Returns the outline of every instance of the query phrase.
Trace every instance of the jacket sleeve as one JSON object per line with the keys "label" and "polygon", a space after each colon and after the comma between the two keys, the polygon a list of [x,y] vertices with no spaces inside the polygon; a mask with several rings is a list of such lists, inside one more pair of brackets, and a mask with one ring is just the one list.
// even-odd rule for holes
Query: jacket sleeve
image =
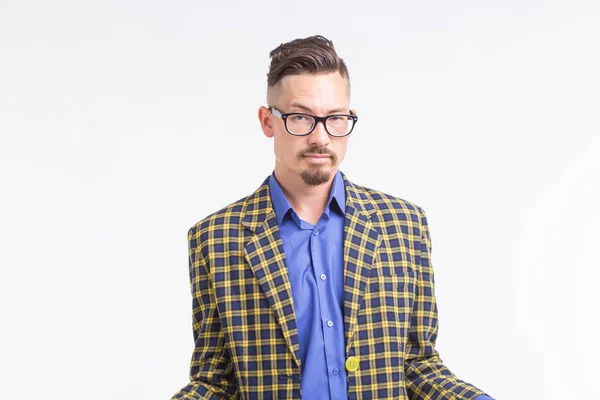
{"label": "jacket sleeve", "polygon": [[199,228],[192,227],[188,232],[190,286],[192,297],[192,310],[193,336],[195,345],[190,365],[190,382],[175,394],[172,399],[190,400],[211,399],[209,400],[238,398],[238,390],[234,382],[232,365],[221,326],[216,304],[213,287],[209,272],[209,266],[201,252]]}
{"label": "jacket sleeve", "polygon": [[434,277],[431,262],[431,243],[430,234],[424,209],[417,207],[419,215],[421,237],[417,247],[416,255],[420,257],[416,290],[416,294],[407,344],[405,366],[405,375],[409,397],[414,400],[429,399],[447,400],[466,399],[472,400],[478,396],[485,393],[470,384],[459,379],[444,365],[435,348],[438,329],[438,319],[437,308],[434,290]]}

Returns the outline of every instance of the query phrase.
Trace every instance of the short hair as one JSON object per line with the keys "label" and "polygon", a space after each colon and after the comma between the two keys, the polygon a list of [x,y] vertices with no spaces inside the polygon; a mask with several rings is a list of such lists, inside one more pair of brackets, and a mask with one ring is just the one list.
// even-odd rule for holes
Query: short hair
{"label": "short hair", "polygon": [[350,92],[350,81],[347,67],[343,59],[338,56],[332,41],[320,35],[316,35],[305,38],[296,39],[289,42],[280,44],[279,46],[270,52],[271,61],[269,71],[267,75],[268,88],[271,88],[278,84],[285,76],[291,75],[329,73],[339,72],[342,77],[346,78],[348,85],[348,89]]}

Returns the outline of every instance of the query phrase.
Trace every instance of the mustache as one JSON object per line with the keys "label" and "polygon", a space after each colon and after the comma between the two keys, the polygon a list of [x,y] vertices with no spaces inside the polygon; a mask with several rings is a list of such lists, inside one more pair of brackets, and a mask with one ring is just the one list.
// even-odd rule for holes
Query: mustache
{"label": "mustache", "polygon": [[324,148],[321,149],[317,148],[308,148],[310,149],[305,149],[300,152],[298,156],[298,157],[302,157],[308,154],[323,155],[327,155],[334,159],[336,158],[335,154],[331,152]]}

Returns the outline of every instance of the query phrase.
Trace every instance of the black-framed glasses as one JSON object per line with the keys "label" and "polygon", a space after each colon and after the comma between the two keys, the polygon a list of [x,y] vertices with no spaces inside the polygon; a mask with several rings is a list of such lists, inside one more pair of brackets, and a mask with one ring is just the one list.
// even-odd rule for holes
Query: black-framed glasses
{"label": "black-framed glasses", "polygon": [[352,131],[359,117],[353,114],[334,114],[324,117],[320,117],[304,113],[284,113],[272,106],[267,107],[274,116],[281,118],[284,122],[285,127],[288,133],[295,136],[305,136],[310,134],[315,128],[318,122],[322,122],[328,134],[335,137],[343,137],[349,135]]}

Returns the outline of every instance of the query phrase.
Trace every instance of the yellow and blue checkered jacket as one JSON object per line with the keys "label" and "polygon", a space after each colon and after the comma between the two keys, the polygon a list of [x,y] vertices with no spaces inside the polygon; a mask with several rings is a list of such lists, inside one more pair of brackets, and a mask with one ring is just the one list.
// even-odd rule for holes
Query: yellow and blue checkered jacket
{"label": "yellow and blue checkered jacket", "polygon": [[[193,226],[188,232],[190,284],[193,304],[193,335],[195,343],[190,369],[190,383],[174,395],[173,399],[301,399],[298,334],[291,291],[279,229],[270,196],[267,177],[255,192],[208,216]],[[348,399],[473,399],[484,392],[459,379],[444,366],[435,348],[438,326],[433,274],[430,258],[431,242],[425,212],[416,204],[352,183],[342,172],[346,193],[346,209],[344,231],[344,326],[346,342]]]}

